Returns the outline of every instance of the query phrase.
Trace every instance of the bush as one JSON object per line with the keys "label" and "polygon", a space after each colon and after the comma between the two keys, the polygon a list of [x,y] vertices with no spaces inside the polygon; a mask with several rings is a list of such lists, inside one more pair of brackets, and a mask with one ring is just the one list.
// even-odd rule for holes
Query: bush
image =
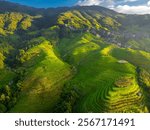
{"label": "bush", "polygon": [[1,103],[0,104],[0,113],[3,113],[7,111],[7,110],[6,106]]}

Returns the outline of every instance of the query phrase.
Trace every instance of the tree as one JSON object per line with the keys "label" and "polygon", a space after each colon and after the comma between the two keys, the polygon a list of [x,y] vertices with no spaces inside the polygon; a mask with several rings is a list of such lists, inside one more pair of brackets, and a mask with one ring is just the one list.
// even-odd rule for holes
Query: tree
{"label": "tree", "polygon": [[6,112],[7,110],[6,106],[1,103],[0,104],[0,113]]}
{"label": "tree", "polygon": [[11,90],[9,86],[7,84],[5,87],[5,93],[9,96],[11,96]]}
{"label": "tree", "polygon": [[0,100],[1,102],[5,102],[6,97],[4,93],[2,93],[1,97],[0,95]]}

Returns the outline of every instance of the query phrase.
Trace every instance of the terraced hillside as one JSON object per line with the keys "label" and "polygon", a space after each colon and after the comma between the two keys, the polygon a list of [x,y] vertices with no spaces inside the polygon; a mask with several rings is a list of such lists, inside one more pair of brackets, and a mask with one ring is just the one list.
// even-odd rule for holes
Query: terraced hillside
{"label": "terraced hillside", "polygon": [[120,24],[114,19],[108,16],[105,16],[101,14],[97,14],[97,17],[95,13],[95,16],[92,16],[89,14],[93,12],[84,12],[76,10],[71,10],[73,11],[69,11],[61,14],[58,18],[58,24],[60,25],[64,25],[71,28],[75,30],[78,29],[90,29],[95,28],[97,30],[102,29],[107,30],[107,27],[112,28],[114,28],[120,26]]}
{"label": "terraced hillside", "polygon": [[4,1],[0,1],[0,112],[91,112],[150,112],[150,39],[150,34],[149,27],[150,15],[130,15],[120,14],[114,11],[102,7],[96,6],[79,7],[79,6],[72,7],[41,9],[32,8],[11,3]]}
{"label": "terraced hillside", "polygon": [[118,49],[114,49],[112,52],[112,55],[118,58],[119,59],[123,59],[128,61],[136,66],[141,67],[150,72],[149,61],[150,63],[150,54],[146,52],[137,50],[130,49],[120,48],[116,48]]}
{"label": "terraced hillside", "polygon": [[24,74],[21,81],[20,80],[20,84],[22,87],[22,91],[18,102],[12,110],[11,108],[11,112],[48,112],[52,111],[54,104],[56,104],[62,89],[64,83],[72,77],[70,66],[64,62],[57,56],[55,51],[53,47],[50,43],[49,41],[43,41],[43,42],[36,46],[28,50],[28,51],[21,55],[20,59],[23,64],[23,66]]}
{"label": "terraced hillside", "polygon": [[[74,40],[67,39],[63,39],[59,47],[64,59],[69,63],[74,65],[77,69],[75,77],[67,84],[78,92],[79,90],[79,99],[74,105],[76,106],[72,108],[72,111],[77,112],[148,112],[147,107],[145,104],[145,96],[143,93],[142,89],[139,85],[137,80],[137,76],[136,67],[139,65],[138,62],[134,64],[127,59],[125,57],[122,53],[118,53],[122,56],[122,59],[112,55],[113,52],[117,52],[115,51],[121,49],[115,45],[110,45],[106,44],[103,40],[92,35],[93,34],[86,33],[86,34],[75,36]],[[136,53],[143,56],[143,61],[150,63],[146,56],[144,56],[137,51],[134,52],[136,57]],[[129,54],[132,53],[132,50],[127,53]]]}

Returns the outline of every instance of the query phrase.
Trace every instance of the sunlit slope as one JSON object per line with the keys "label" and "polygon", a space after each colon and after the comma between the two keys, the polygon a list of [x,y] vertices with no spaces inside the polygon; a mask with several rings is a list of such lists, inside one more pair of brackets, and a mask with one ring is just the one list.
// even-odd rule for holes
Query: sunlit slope
{"label": "sunlit slope", "polygon": [[57,102],[59,98],[60,93],[64,83],[69,79],[72,77],[70,66],[64,62],[55,54],[55,50],[51,44],[47,41],[44,41],[44,42],[30,49],[22,55],[21,60],[23,63],[23,67],[25,72],[21,83],[22,88],[19,100],[15,106],[11,111],[12,112],[52,112],[52,109]]}
{"label": "sunlit slope", "polygon": [[33,17],[29,15],[25,14],[18,13],[14,12],[9,13],[8,11],[7,13],[1,14],[0,15],[0,33],[1,35],[12,34],[16,31],[19,30],[27,30],[30,26],[31,28],[32,22]]}
{"label": "sunlit slope", "polygon": [[134,40],[129,40],[127,44],[129,47],[137,50],[143,50],[149,52],[150,52],[150,39],[148,38],[144,38],[142,39],[138,40],[140,39]]}
{"label": "sunlit slope", "polygon": [[142,51],[135,50],[131,49],[120,48],[116,48],[112,51],[112,55],[119,59],[126,60],[138,67],[141,67],[145,69],[150,72],[150,53],[149,53]]}
{"label": "sunlit slope", "polygon": [[[116,57],[111,55],[112,51],[118,48],[117,46],[104,43],[102,39],[94,36],[91,34],[88,33],[80,35],[74,36],[73,40],[67,39],[63,39],[60,45],[60,49],[62,56],[68,63],[73,64],[76,68],[76,74],[73,78],[68,85],[79,91],[80,98],[76,103],[73,110],[75,112],[147,112],[147,107],[145,106],[144,97],[142,90],[138,84],[137,80],[137,76],[136,67],[139,64],[134,65],[127,61],[121,59],[117,59]],[[147,60],[144,61],[148,62]]]}
{"label": "sunlit slope", "polygon": [[95,11],[88,9],[90,10],[83,10],[79,8],[80,9],[76,9],[64,12],[58,15],[57,23],[59,26],[67,31],[71,30],[74,31],[78,31],[78,32],[87,30],[91,30],[91,32],[95,33],[97,31],[99,32],[101,30],[108,32],[113,29],[118,29],[121,25],[116,19],[115,17],[111,16],[111,14],[102,12]]}

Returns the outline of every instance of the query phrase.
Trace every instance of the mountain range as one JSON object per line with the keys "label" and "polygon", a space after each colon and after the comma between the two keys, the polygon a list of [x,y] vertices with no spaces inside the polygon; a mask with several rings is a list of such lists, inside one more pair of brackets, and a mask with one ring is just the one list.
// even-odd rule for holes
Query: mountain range
{"label": "mountain range", "polygon": [[29,7],[4,1],[0,1],[0,112],[74,112],[80,112],[89,113],[94,112],[98,113],[109,112],[124,113],[128,112],[135,113],[143,113],[150,112],[150,29],[150,15],[132,15],[122,14],[100,6],[81,6],[41,9]]}

